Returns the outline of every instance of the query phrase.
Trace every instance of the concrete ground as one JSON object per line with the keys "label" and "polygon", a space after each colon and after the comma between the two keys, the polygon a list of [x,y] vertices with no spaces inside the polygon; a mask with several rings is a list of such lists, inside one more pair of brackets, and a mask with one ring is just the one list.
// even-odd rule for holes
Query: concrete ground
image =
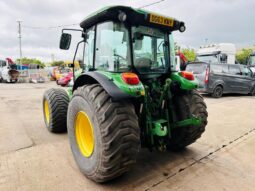
{"label": "concrete ground", "polygon": [[219,99],[215,99],[208,97],[205,98],[208,108],[209,116],[206,131],[198,141],[190,146],[184,151],[179,153],[167,152],[163,153],[153,152],[143,149],[138,156],[137,163],[130,172],[115,180],[109,183],[103,184],[97,184],[87,179],[84,175],[79,172],[72,155],[68,141],[67,134],[50,134],[45,127],[43,119],[41,99],[44,91],[51,87],[56,87],[55,83],[46,83],[44,84],[0,84],[0,191],[13,191],[17,190],[22,191],[55,190],[68,191],[73,190],[77,191],[82,190],[126,190],[130,191],[135,190],[236,190],[255,190],[255,124],[255,97],[243,95],[228,95]]}

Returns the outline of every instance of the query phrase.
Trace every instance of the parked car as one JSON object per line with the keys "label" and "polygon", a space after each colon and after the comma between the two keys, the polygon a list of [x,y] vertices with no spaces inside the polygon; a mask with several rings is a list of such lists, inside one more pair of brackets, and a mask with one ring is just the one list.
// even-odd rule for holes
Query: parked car
{"label": "parked car", "polygon": [[62,86],[65,87],[63,86],[68,86],[68,85],[71,80],[73,76],[73,73],[72,72],[68,72],[70,73],[63,74],[61,78],[57,81],[57,84]]}
{"label": "parked car", "polygon": [[255,95],[255,78],[254,74],[250,69],[250,68],[244,65],[235,64],[212,64],[200,62],[187,65],[186,70],[194,73],[194,75],[198,81],[199,85],[198,90],[204,93],[210,93],[213,97],[217,98],[221,97],[225,93],[233,93],[248,94]]}

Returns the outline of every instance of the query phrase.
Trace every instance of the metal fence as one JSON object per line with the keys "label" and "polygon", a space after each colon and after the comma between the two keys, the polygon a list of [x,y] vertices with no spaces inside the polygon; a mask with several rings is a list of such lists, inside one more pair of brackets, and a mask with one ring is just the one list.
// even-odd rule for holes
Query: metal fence
{"label": "metal fence", "polygon": [[40,82],[46,82],[50,80],[50,76],[48,72],[44,69],[28,69],[26,70],[19,70],[20,74],[19,77],[19,81],[20,83],[24,83],[35,82],[35,83]]}

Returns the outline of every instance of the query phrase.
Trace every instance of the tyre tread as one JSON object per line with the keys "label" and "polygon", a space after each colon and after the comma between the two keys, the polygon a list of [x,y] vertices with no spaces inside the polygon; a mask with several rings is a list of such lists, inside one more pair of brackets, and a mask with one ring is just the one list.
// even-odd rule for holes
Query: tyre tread
{"label": "tyre tread", "polygon": [[74,93],[74,97],[77,96],[81,96],[91,103],[93,105],[95,114],[99,124],[102,140],[103,145],[100,166],[93,174],[88,174],[84,173],[87,177],[97,182],[104,182],[112,179],[119,176],[130,169],[131,165],[135,163],[137,154],[140,148],[140,132],[138,124],[138,119],[135,112],[134,108],[129,106],[130,104],[128,101],[112,102],[111,98],[99,84],[92,84],[94,85],[89,85],[78,88]]}
{"label": "tyre tread", "polygon": [[205,127],[207,124],[207,120],[208,114],[206,108],[207,108],[203,98],[196,90],[194,90],[188,93],[189,94],[179,96],[177,100],[175,100],[179,102],[179,109],[177,112],[179,111],[179,115],[181,115],[180,120],[187,119],[191,113],[195,114],[203,119],[202,124],[199,126],[192,126],[180,127],[178,131],[174,132],[173,131],[173,136],[169,143],[169,149],[174,150],[181,150],[185,148],[187,146],[193,143],[199,138],[200,138],[204,131],[205,131]]}
{"label": "tyre tread", "polygon": [[48,124],[45,122],[47,129],[51,132],[55,133],[59,133],[66,132],[67,128],[67,111],[69,102],[69,98],[65,90],[57,88],[53,88],[48,90],[44,93],[43,99],[43,103],[45,99],[46,100],[48,101],[50,109],[50,123]]}

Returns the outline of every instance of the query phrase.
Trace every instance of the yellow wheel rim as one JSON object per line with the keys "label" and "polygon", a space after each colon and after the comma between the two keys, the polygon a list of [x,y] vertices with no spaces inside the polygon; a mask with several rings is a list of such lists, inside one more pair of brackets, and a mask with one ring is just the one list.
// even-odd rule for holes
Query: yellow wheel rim
{"label": "yellow wheel rim", "polygon": [[75,130],[76,140],[81,153],[86,157],[90,157],[93,152],[94,148],[94,142],[93,127],[90,120],[88,116],[85,112],[81,111],[77,114],[75,121]]}
{"label": "yellow wheel rim", "polygon": [[45,100],[44,103],[44,112],[47,124],[49,124],[50,118],[49,104],[47,100]]}

